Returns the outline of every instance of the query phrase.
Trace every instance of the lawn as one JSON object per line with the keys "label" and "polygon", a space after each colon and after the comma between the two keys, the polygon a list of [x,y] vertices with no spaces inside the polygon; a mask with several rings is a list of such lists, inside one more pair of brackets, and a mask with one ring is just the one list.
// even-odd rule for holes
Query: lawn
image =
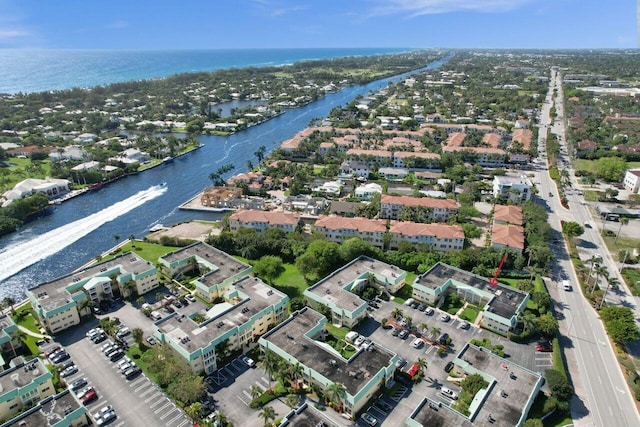
{"label": "lawn", "polygon": [[475,322],[476,319],[479,314],[479,310],[480,311],[478,307],[471,304],[468,304],[465,308],[462,313],[459,317],[463,319],[467,320],[472,323]]}
{"label": "lawn", "polygon": [[158,383],[157,378],[154,373],[150,371],[145,360],[145,353],[150,349],[144,345],[142,350],[138,345],[132,345],[127,351],[126,349],[126,354],[135,364],[141,368],[144,373],[156,384]]}
{"label": "lawn", "polygon": [[39,329],[36,323],[36,319],[32,316],[32,307],[30,302],[16,310],[16,316],[12,316],[12,318],[16,324],[34,332],[40,333]]}
{"label": "lawn", "polygon": [[274,287],[289,296],[290,298],[303,297],[303,292],[308,286],[304,278],[294,264],[285,263],[283,266],[285,270],[279,277],[274,280]]}
{"label": "lawn", "polygon": [[640,281],[640,270],[631,268],[624,268],[622,271],[622,275],[628,287],[630,288],[633,295],[640,295],[640,285],[638,284]]}
{"label": "lawn", "polygon": [[603,197],[604,193],[603,191],[590,190],[586,190],[583,192],[585,201],[590,202],[596,202],[600,200],[600,199],[602,195]]}
{"label": "lawn", "polygon": [[155,265],[160,257],[180,248],[169,246],[164,246],[160,244],[146,242],[135,240],[135,241],[126,243],[121,248],[111,251],[108,256],[104,257],[102,261],[110,259],[116,256],[129,251],[134,252],[141,257]]}
{"label": "lawn", "polygon": [[409,275],[412,274],[415,278],[415,273],[408,273],[406,283],[394,296],[393,301],[399,304],[403,304],[407,299],[412,297],[413,292],[413,288],[411,284],[413,280],[409,281]]}
{"label": "lawn", "polygon": [[621,236],[616,240],[615,235],[618,231],[619,225],[607,229],[613,231],[614,235],[612,236],[607,235],[603,235],[603,239],[614,259],[621,261],[619,258],[619,253],[628,249],[631,251],[639,246],[640,240],[628,237]]}

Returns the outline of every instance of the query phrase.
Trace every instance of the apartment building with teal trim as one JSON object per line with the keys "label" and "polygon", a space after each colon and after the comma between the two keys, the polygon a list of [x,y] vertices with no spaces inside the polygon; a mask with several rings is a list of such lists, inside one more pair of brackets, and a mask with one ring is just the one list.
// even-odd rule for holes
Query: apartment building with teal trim
{"label": "apartment building with teal trim", "polygon": [[8,362],[17,356],[17,350],[23,347],[22,341],[19,335],[19,331],[18,327],[10,316],[3,314],[0,317],[0,366],[4,367]]}
{"label": "apartment building with teal trim", "polygon": [[342,267],[304,291],[304,296],[311,307],[320,310],[322,305],[331,309],[333,323],[342,326],[353,327],[366,316],[368,303],[356,294],[367,286],[371,286],[383,289],[390,294],[396,293],[405,283],[407,272],[395,266],[365,256],[361,256]]}
{"label": "apartment building with teal trim", "polygon": [[208,375],[218,369],[217,363],[221,353],[235,349],[246,350],[271,328],[285,320],[288,315],[287,304],[289,300],[288,296],[269,286],[256,277],[244,277],[236,281],[223,280],[216,288],[216,304],[206,313],[204,321],[197,323],[200,319],[175,313],[158,321],[153,324],[154,334],[161,343],[168,345],[189,364],[194,371]]}
{"label": "apartment building with teal trim", "polygon": [[42,324],[49,333],[56,333],[80,323],[81,316],[90,313],[91,304],[97,304],[104,300],[110,300],[119,295],[130,285],[134,287],[139,296],[159,287],[156,267],[133,252],[128,252],[111,259],[68,274],[52,281],[43,283],[27,290],[26,295],[30,301]]}
{"label": "apartment building with teal trim", "polygon": [[416,278],[413,284],[413,293],[412,297],[416,300],[436,305],[450,292],[456,293],[462,300],[482,307],[480,325],[485,328],[504,334],[516,326],[519,314],[524,310],[529,299],[529,294],[520,290],[499,283],[493,287],[487,278],[439,262],[426,272]]}
{"label": "apartment building with teal trim", "polygon": [[333,383],[341,383],[344,387],[342,412],[348,417],[354,417],[373,396],[392,381],[398,355],[374,343],[368,346],[357,349],[354,355],[347,359],[343,357],[329,344],[324,342],[327,335],[327,318],[311,308],[307,307],[294,313],[285,321],[261,337],[259,343],[262,351],[271,351],[291,364],[299,364],[302,368],[304,386],[309,387],[313,384],[326,391]]}
{"label": "apartment building with teal trim", "polygon": [[210,302],[222,296],[229,288],[234,283],[250,275],[254,267],[240,261],[217,249],[203,242],[198,242],[167,254],[159,258],[159,265],[163,272],[174,278],[178,277],[197,269],[202,275],[194,281],[197,295]]}
{"label": "apartment building with teal trim", "polygon": [[43,427],[80,427],[92,425],[87,408],[81,404],[75,395],[68,390],[62,392],[45,398],[34,407],[24,412],[7,422],[1,425],[0,427],[28,427],[32,426]]}
{"label": "apartment building with teal trim", "polygon": [[43,399],[47,397],[55,394],[55,388],[52,380],[53,376],[41,360],[37,358],[31,361],[27,362],[21,357],[12,360],[10,368],[0,373],[0,422],[5,422],[26,408],[30,408]]}
{"label": "apartment building with teal trim", "polygon": [[479,391],[474,397],[470,406],[468,415],[464,415],[448,405],[442,405],[435,399],[425,397],[405,421],[406,427],[437,426],[454,426],[465,427],[499,425],[522,427],[535,400],[544,382],[543,378],[541,373],[531,371],[507,359],[501,357],[484,348],[466,344],[453,361],[454,367],[451,373],[458,377],[470,374],[478,374],[482,376],[488,385]]}

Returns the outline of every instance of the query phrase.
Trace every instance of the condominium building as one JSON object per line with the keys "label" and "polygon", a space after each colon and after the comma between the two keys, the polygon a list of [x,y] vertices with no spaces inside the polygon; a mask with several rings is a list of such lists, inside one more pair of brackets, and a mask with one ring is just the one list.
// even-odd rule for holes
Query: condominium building
{"label": "condominium building", "polygon": [[37,358],[27,362],[21,357],[12,360],[10,364],[10,368],[0,373],[0,422],[4,422],[10,419],[20,412],[33,406],[38,402],[47,397],[55,394],[55,388],[52,381],[53,376],[43,363],[41,359]]}
{"label": "condominium building", "polygon": [[391,294],[395,293],[404,285],[407,272],[395,266],[365,256],[361,256],[342,267],[304,291],[304,295],[310,306],[316,309],[327,307],[331,310],[332,323],[345,326],[352,327],[366,317],[368,303],[356,294],[369,285],[383,290]]}
{"label": "condominium building", "polygon": [[35,406],[29,409],[3,424],[0,427],[26,427],[30,426],[45,427],[80,427],[93,425],[86,407],[68,390],[65,390],[59,394],[46,397]]}
{"label": "condominium building", "polygon": [[529,294],[520,290],[498,283],[495,287],[491,285],[488,279],[443,263],[439,262],[426,272],[417,277],[413,284],[413,298],[434,305],[438,304],[450,292],[457,294],[462,300],[482,307],[480,325],[485,328],[504,334],[516,326],[519,313],[524,309],[529,298]]}
{"label": "condominium building", "polygon": [[347,359],[325,342],[330,338],[326,328],[328,321],[324,316],[308,307],[295,313],[280,325],[267,333],[258,340],[262,351],[271,351],[289,363],[301,366],[304,384],[308,386],[315,385],[325,392],[334,384],[342,384],[345,392],[341,400],[342,404],[340,410],[347,418],[355,416],[384,386],[389,385],[394,375],[395,363],[399,358],[396,354],[374,343],[356,349],[356,353]]}
{"label": "condominium building", "polygon": [[522,427],[544,381],[541,373],[531,371],[511,361],[482,348],[467,343],[453,360],[454,367],[452,373],[459,378],[468,374],[480,374],[488,385],[477,392],[469,408],[470,414],[466,416],[447,405],[442,405],[438,400],[425,397],[405,421],[406,427],[437,426],[448,426],[471,427],[481,425],[498,425]]}
{"label": "condominium building", "polygon": [[347,218],[334,215],[320,215],[314,225],[315,232],[323,236],[328,240],[337,243],[341,243],[350,238],[355,237],[359,237],[364,241],[375,247],[382,248],[384,243],[384,236],[386,232],[386,222],[382,220],[378,220],[359,217],[353,218]]}
{"label": "condominium building", "polygon": [[196,292],[200,297],[210,302],[225,295],[228,290],[233,284],[250,275],[252,271],[252,266],[239,261],[222,251],[202,242],[196,243],[169,253],[159,258],[158,264],[165,273],[172,277],[178,277],[186,273],[197,270],[201,273],[200,277],[194,281]]}
{"label": "condominium building", "polygon": [[3,314],[0,317],[0,366],[5,366],[7,361],[11,360],[17,356],[17,350],[23,346],[18,327],[10,316]]}
{"label": "condominium building", "polygon": [[187,316],[176,312],[154,323],[154,334],[160,342],[171,347],[196,372],[209,375],[218,369],[218,360],[221,353],[235,349],[243,349],[253,343],[271,328],[285,320],[288,316],[287,303],[289,299],[286,295],[272,288],[255,277],[236,278],[234,271],[227,269],[219,269],[215,274],[219,283],[216,287],[216,304],[206,312],[203,320],[194,314]]}
{"label": "condominium building", "polygon": [[412,209],[420,222],[441,221],[445,222],[453,215],[457,214],[458,208],[457,202],[452,199],[442,199],[426,197],[398,196],[388,195],[381,196],[380,218],[398,220],[403,212]]}
{"label": "condominium building", "polygon": [[139,296],[159,287],[156,266],[132,252],[128,252],[114,258],[71,273],[52,281],[43,283],[26,291],[28,297],[43,326],[51,333],[56,333],[75,325],[79,324],[81,315],[90,313],[91,304],[97,304],[105,300],[110,300],[121,294],[127,295],[135,291]]}
{"label": "condominium building", "polygon": [[626,190],[634,193],[638,193],[640,188],[640,169],[632,169],[626,171],[623,181],[623,185]]}
{"label": "condominium building", "polygon": [[437,223],[420,223],[405,221],[403,222],[392,222],[390,229],[391,240],[389,248],[395,251],[399,246],[400,242],[405,241],[414,244],[423,244],[436,251],[442,251],[447,252],[453,250],[461,250],[464,246],[465,237],[463,229],[460,225],[449,225]]}
{"label": "condominium building", "polygon": [[252,210],[239,210],[233,213],[229,218],[229,228],[234,232],[241,228],[248,228],[253,229],[259,233],[264,233],[267,229],[272,228],[279,229],[285,232],[294,232],[298,224],[299,216],[297,213],[278,211],[267,211],[251,209]]}

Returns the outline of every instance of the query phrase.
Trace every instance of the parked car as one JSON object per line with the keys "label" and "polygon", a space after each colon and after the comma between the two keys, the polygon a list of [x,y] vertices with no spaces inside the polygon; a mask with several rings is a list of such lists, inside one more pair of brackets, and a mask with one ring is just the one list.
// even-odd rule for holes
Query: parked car
{"label": "parked car", "polygon": [[397,369],[400,369],[405,366],[407,362],[405,358],[399,357],[395,365]]}
{"label": "parked car", "polygon": [[113,411],[113,409],[112,405],[108,405],[102,408],[94,414],[94,418],[96,419],[100,418],[105,414],[109,412]]}
{"label": "parked car", "polygon": [[448,373],[453,369],[454,365],[455,364],[451,361],[445,365],[444,371]]}
{"label": "parked car", "polygon": [[430,307],[427,307],[425,310],[425,314],[430,315],[432,315],[434,313],[434,309]]}
{"label": "parked car", "polygon": [[183,297],[179,299],[180,303],[184,306],[188,306],[189,305],[189,301],[184,297]]}
{"label": "parked car", "polygon": [[187,300],[193,303],[194,302],[196,302],[196,297],[191,294],[187,294],[185,297]]}
{"label": "parked car", "polygon": [[398,335],[399,338],[404,339],[409,335],[407,331],[405,330],[401,330],[399,334]]}
{"label": "parked car", "polygon": [[372,426],[376,426],[378,422],[378,420],[372,415],[367,412],[364,412],[361,416],[361,418],[367,425]]}
{"label": "parked car", "polygon": [[120,359],[124,356],[124,352],[120,350],[118,350],[110,355],[109,358],[111,362],[114,362]]}
{"label": "parked car", "polygon": [[152,346],[156,344],[157,342],[154,337],[150,336],[147,336],[145,339],[145,340],[148,344]]}
{"label": "parked car", "polygon": [[453,391],[445,387],[443,387],[440,391],[441,394],[453,400],[455,400],[458,398],[457,394]]}
{"label": "parked car", "polygon": [[254,367],[255,365],[255,364],[254,360],[245,355],[244,355],[240,357],[240,360],[245,364],[250,367]]}
{"label": "parked car", "polygon": [[460,329],[464,329],[465,330],[470,328],[470,323],[467,321],[463,321],[460,325]]}
{"label": "parked car", "polygon": [[374,405],[388,413],[392,411],[393,409],[393,407],[388,403],[381,398],[379,398],[375,403]]}
{"label": "parked car", "polygon": [[400,334],[401,330],[400,328],[394,328],[393,332],[392,330],[392,335],[394,336],[398,336]]}
{"label": "parked car", "polygon": [[421,304],[418,306],[418,310],[421,311],[425,311],[427,307],[425,304]]}
{"label": "parked car", "polygon": [[107,335],[104,333],[100,333],[92,338],[93,343],[96,344],[100,343],[106,340],[107,339]]}
{"label": "parked car", "polygon": [[94,391],[93,387],[90,386],[83,389],[79,392],[78,391],[77,396],[79,399],[83,399],[85,395],[91,391]]}
{"label": "parked car", "polygon": [[449,314],[446,313],[441,316],[441,321],[445,322],[449,322],[451,318]]}
{"label": "parked car", "polygon": [[551,345],[547,342],[541,342],[543,343],[539,343],[535,346],[535,350],[541,352],[552,352],[553,350]]}
{"label": "parked car", "polygon": [[130,380],[134,378],[141,373],[141,369],[139,367],[135,366],[135,367],[130,368],[126,371],[124,373],[125,378],[128,380]]}
{"label": "parked car", "polygon": [[417,337],[416,337],[412,343],[411,344],[412,347],[418,349],[422,347],[424,343],[422,339]]}
{"label": "parked car", "polygon": [[88,382],[86,378],[81,378],[71,383],[69,387],[71,391],[75,392],[86,386]]}
{"label": "parked car", "polygon": [[117,416],[115,411],[114,410],[110,410],[110,411],[102,415],[100,418],[96,419],[96,424],[99,426],[103,426],[116,419]]}
{"label": "parked car", "polygon": [[60,376],[63,378],[67,377],[74,374],[78,372],[78,370],[77,366],[73,365],[69,367],[60,372]]}
{"label": "parked car", "polygon": [[97,392],[93,389],[84,394],[83,397],[79,400],[81,400],[84,405],[85,405],[93,401],[98,399],[98,397]]}
{"label": "parked car", "polygon": [[355,340],[354,344],[357,346],[359,346],[363,344],[365,340],[365,337],[361,336],[360,336]]}
{"label": "parked car", "polygon": [[439,337],[438,342],[440,344],[445,344],[449,337],[448,333],[444,333]]}

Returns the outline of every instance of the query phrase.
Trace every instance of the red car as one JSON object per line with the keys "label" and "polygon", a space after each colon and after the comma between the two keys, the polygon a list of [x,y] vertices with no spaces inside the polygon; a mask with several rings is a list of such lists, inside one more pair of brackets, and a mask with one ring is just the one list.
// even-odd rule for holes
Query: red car
{"label": "red car", "polygon": [[535,347],[536,351],[543,352],[552,352],[553,350],[550,344],[537,344]]}
{"label": "red car", "polygon": [[98,398],[97,392],[93,389],[89,391],[82,397],[82,403],[86,405],[86,404],[95,400]]}

